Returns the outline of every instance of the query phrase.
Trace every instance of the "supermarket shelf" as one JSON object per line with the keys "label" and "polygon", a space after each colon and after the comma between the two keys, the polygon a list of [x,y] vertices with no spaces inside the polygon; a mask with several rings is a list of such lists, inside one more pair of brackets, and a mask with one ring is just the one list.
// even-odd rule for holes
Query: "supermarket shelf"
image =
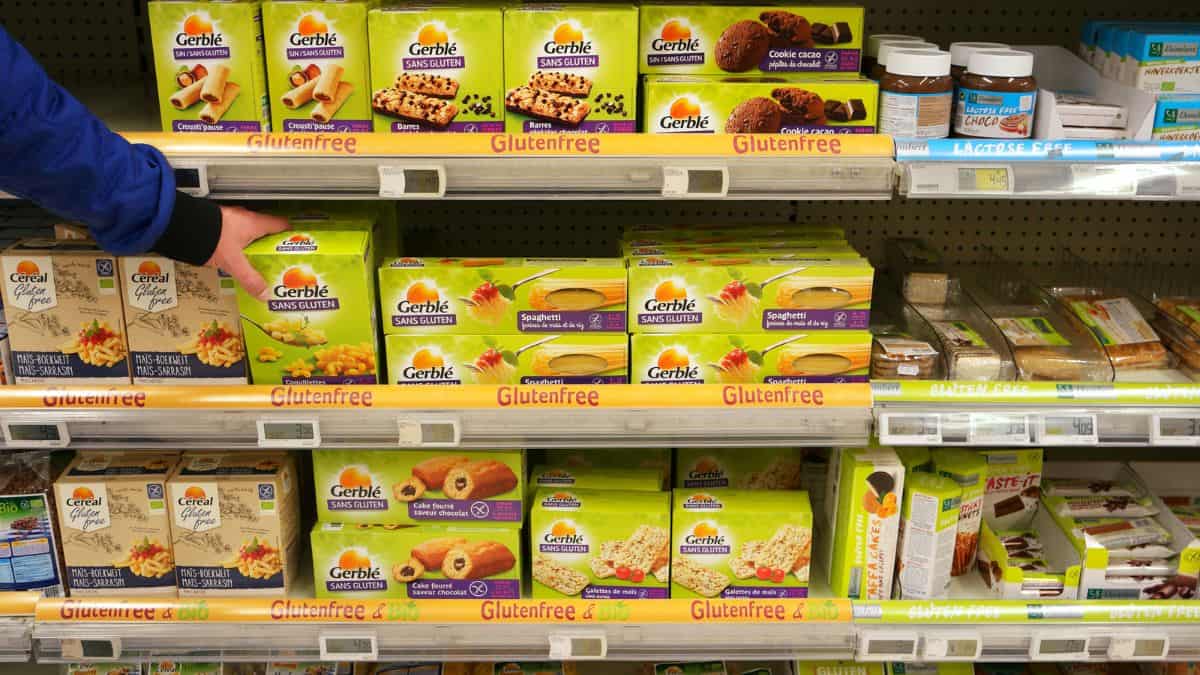
{"label": "supermarket shelf", "polygon": [[196,194],[225,198],[349,198],[570,199],[889,199],[893,194],[894,168],[892,139],[883,136],[693,135],[542,135],[476,134],[348,135],[229,134],[210,135],[126,134],[131,141],[156,145],[175,166],[180,186]]}

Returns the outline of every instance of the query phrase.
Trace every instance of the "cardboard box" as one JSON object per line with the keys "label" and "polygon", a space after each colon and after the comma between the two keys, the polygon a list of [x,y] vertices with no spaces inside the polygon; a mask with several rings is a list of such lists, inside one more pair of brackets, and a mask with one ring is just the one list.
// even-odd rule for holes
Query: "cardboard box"
{"label": "cardboard box", "polygon": [[3,306],[8,325],[15,384],[130,384],[128,352],[116,258],[101,251],[93,241],[24,240],[10,247],[0,257],[4,275]]}
{"label": "cardboard box", "polygon": [[751,133],[824,134],[875,133],[878,126],[878,83],[864,79],[793,79],[690,75],[658,75],[645,77],[643,100],[643,130],[648,133]]}
{"label": "cardboard box", "polygon": [[651,257],[632,260],[629,269],[629,328],[631,333],[738,333],[843,329],[865,330],[868,326],[874,270],[865,259],[799,258],[775,258],[770,256],[696,257]]}
{"label": "cardboard box", "polygon": [[905,472],[895,452],[888,448],[840,449],[832,453],[829,465],[826,502],[832,520],[817,539],[825,555],[833,596],[865,600],[885,600],[891,595],[896,557],[899,520],[899,502],[904,490]]}
{"label": "cardboard box", "polygon": [[332,523],[318,523],[311,532],[316,598],[470,599],[518,599],[521,587],[521,533],[516,529],[425,525],[414,527]]}
{"label": "cardboard box", "polygon": [[599,490],[633,490],[658,492],[662,490],[663,475],[660,470],[652,468],[624,467],[620,468],[579,467],[540,464],[533,467],[530,472],[527,488],[532,492],[542,488],[552,489],[561,488],[571,490],[576,489]]}
{"label": "cardboard box", "polygon": [[996,530],[1026,529],[1030,526],[1039,505],[1043,453],[1041,449],[980,450],[987,464],[987,474],[982,517]]}
{"label": "cardboard box", "polygon": [[771,384],[867,382],[872,336],[870,331],[829,330],[794,335],[754,333],[706,335],[692,334],[636,334],[632,336],[632,378],[635,383],[652,384],[700,384],[711,383],[734,384],[763,383]]}
{"label": "cardboard box", "polygon": [[564,334],[548,336],[524,335],[389,335],[385,337],[390,384],[410,385],[417,384],[628,384],[629,349],[627,336],[623,334]]}
{"label": "cardboard box", "polygon": [[505,127],[510,133],[537,132],[631,133],[636,131],[637,99],[637,34],[638,8],[631,4],[573,3],[561,4],[539,3],[515,4],[505,6],[504,25]]}
{"label": "cardboard box", "polygon": [[938,474],[952,479],[962,487],[962,494],[958,522],[952,575],[957,576],[967,573],[974,567],[977,553],[980,524],[983,514],[984,497],[988,472],[988,464],[981,454],[971,450],[949,449],[937,449],[932,451],[934,466]]}
{"label": "cardboard box", "polygon": [[166,482],[173,544],[178,567],[179,596],[285,596],[299,572],[300,540],[300,510],[294,459],[286,453],[240,451],[225,453],[187,453]]}
{"label": "cardboard box", "polygon": [[164,132],[258,132],[272,130],[264,65],[262,11],[258,0],[153,0],[147,5],[162,126]]}
{"label": "cardboard box", "polygon": [[640,14],[639,72],[704,74],[743,73],[834,72],[857,73],[860,69],[864,16],[863,7],[772,4],[743,5],[679,4],[665,3],[643,3]]}
{"label": "cardboard box", "polygon": [[737,490],[714,491],[696,490],[677,490],[673,493],[672,597],[773,598],[807,597],[812,549],[813,516],[807,493],[802,491],[772,492]]}
{"label": "cardboard box", "polygon": [[386,4],[369,10],[368,22],[371,50],[372,102],[375,131],[395,133],[436,131],[498,133],[504,132],[504,52],[502,40],[503,18],[501,5],[427,4]]}
{"label": "cardboard box", "polygon": [[951,578],[957,535],[957,525],[963,489],[950,478],[930,473],[919,472],[906,474],[899,537],[895,597],[905,600],[939,599],[947,597]]}
{"label": "cardboard box", "polygon": [[671,515],[669,494],[641,491],[540,489],[533,496],[529,529],[534,598],[560,598],[577,596],[584,599],[660,599],[669,597]]}
{"label": "cardboard box", "polygon": [[364,0],[266,0],[262,12],[266,59],[266,73],[270,94],[273,131],[290,133],[369,132],[373,130],[372,120],[367,23],[368,3]]}
{"label": "cardboard box", "polygon": [[239,285],[238,300],[254,384],[373,384],[377,383],[378,353],[375,314],[375,281],[368,264],[372,256],[369,233],[359,231],[292,231],[259,239],[245,248],[248,261],[268,280],[268,301],[252,298]]}
{"label": "cardboard box", "polygon": [[245,384],[247,380],[245,346],[236,298],[236,286],[233,278],[215,268],[191,266],[158,256],[133,256],[119,258],[124,304],[125,327],[128,337],[134,384]]}
{"label": "cardboard box", "polygon": [[439,259],[399,258],[378,270],[385,335],[447,333],[470,335],[499,335],[521,333],[626,332],[627,277],[623,261],[619,259],[459,258]]}
{"label": "cardboard box", "polygon": [[675,454],[674,487],[689,489],[702,488],[708,490],[731,488],[743,490],[797,490],[801,488],[802,464],[805,452],[799,448],[750,448],[678,448]]}
{"label": "cardboard box", "polygon": [[500,524],[519,528],[524,516],[522,502],[525,469],[523,452],[456,451],[450,452],[424,451],[384,452],[379,451],[314,450],[312,454],[318,518],[321,522],[426,524],[435,522]]}
{"label": "cardboard box", "polygon": [[80,452],[61,475],[54,485],[62,543],[66,581],[72,596],[151,595],[176,596],[177,571],[164,486],[178,459],[177,454],[150,452]]}

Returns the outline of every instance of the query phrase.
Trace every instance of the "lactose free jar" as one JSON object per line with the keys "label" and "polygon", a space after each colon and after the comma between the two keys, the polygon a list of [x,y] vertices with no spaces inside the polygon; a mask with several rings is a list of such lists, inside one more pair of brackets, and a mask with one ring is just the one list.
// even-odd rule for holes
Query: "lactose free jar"
{"label": "lactose free jar", "polygon": [[967,70],[959,80],[958,103],[955,110],[954,131],[957,136],[980,138],[1017,139],[1029,138],[1032,132],[1037,86],[1036,79],[1032,76],[1033,64],[1033,53],[1014,50],[985,50],[970,55]]}
{"label": "lactose free jar", "polygon": [[892,52],[886,71],[880,82],[880,132],[898,138],[933,139],[949,137],[954,84],[950,75],[951,55],[947,52],[900,49]]}
{"label": "lactose free jar", "polygon": [[871,79],[878,80],[882,78],[886,71],[887,63],[892,52],[900,50],[941,51],[938,46],[930,43],[894,42],[885,41],[880,47],[876,62],[869,76]]}

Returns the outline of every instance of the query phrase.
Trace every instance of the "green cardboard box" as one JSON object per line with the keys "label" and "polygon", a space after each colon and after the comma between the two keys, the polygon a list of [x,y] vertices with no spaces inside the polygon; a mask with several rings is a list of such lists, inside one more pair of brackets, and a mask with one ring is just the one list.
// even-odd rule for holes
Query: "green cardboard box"
{"label": "green cardboard box", "polygon": [[317,523],[311,533],[316,598],[468,599],[518,599],[521,587],[521,535],[519,530],[506,528],[422,525],[413,527],[333,523]]}
{"label": "green cardboard box", "polygon": [[318,519],[322,522],[364,523],[382,524],[483,523],[519,527],[523,521],[522,496],[524,492],[524,457],[521,451],[492,452],[468,451],[439,452],[410,450],[396,451],[313,450],[312,455]]}
{"label": "green cardboard box", "polygon": [[899,537],[896,580],[896,598],[907,600],[938,599],[947,597],[954,559],[958,520],[963,490],[956,482],[949,478],[932,473],[918,472],[906,474]]}
{"label": "green cardboard box", "polygon": [[711,383],[734,384],[760,383],[775,384],[796,383],[867,382],[872,338],[870,331],[818,330],[794,335],[757,333],[704,335],[696,334],[636,334],[632,336],[632,378],[635,383],[652,384],[700,384]]}
{"label": "green cardboard box", "polygon": [[661,599],[669,597],[671,515],[669,494],[648,491],[542,489],[533,494],[529,529],[534,598],[579,597],[585,599]]}
{"label": "green cardboard box", "polygon": [[267,76],[271,101],[272,127],[275,131],[296,133],[369,132],[373,129],[372,123],[367,24],[368,3],[364,0],[267,0],[263,4],[263,15]]}
{"label": "green cardboard box", "polygon": [[644,74],[659,73],[685,73],[692,74],[822,72],[857,73],[860,69],[864,16],[864,8],[847,5],[822,6],[777,4],[735,5],[709,4],[643,3],[640,15],[639,71]]}
{"label": "green cardboard box", "polygon": [[628,342],[625,334],[566,334],[545,336],[515,334],[511,335],[390,335],[385,336],[389,383],[402,385],[425,384],[628,384]]}
{"label": "green cardboard box", "polygon": [[903,494],[905,478],[904,468],[894,451],[881,447],[837,450],[832,453],[828,475],[832,482],[826,487],[833,499],[827,499],[827,508],[832,509],[833,527],[819,542],[827,554],[831,588],[834,597],[868,600],[882,600],[890,597],[897,549],[900,498]]}
{"label": "green cardboard box", "polygon": [[622,259],[460,258],[397,258],[378,270],[385,335],[448,333],[464,335],[500,335],[522,333],[624,333],[626,324],[627,278]]}
{"label": "green cardboard box", "polygon": [[239,285],[238,300],[252,378],[255,384],[376,384],[379,361],[375,317],[375,285],[371,269],[370,232],[355,230],[345,231],[290,231],[261,238],[244,249],[250,264],[268,280],[267,301],[250,297]]}
{"label": "green cardboard box", "polygon": [[804,451],[799,448],[748,448],[678,448],[675,454],[674,485],[676,489],[692,489],[703,488],[708,490],[730,488],[745,490],[800,490]]}
{"label": "green cardboard box", "polygon": [[643,97],[643,130],[649,133],[835,133],[875,133],[878,125],[878,84],[864,78],[842,79],[798,78],[794,79],[688,75],[646,76]]}
{"label": "green cardboard box", "polygon": [[414,109],[391,110],[373,97],[374,127],[376,131],[397,133],[438,131],[496,133],[504,131],[503,24],[502,7],[492,4],[458,4],[389,2],[368,11],[368,26],[371,48],[371,92],[409,92],[417,103],[433,106],[438,114],[419,114]]}
{"label": "green cardboard box", "polygon": [[258,0],[153,0],[147,4],[163,132],[258,132],[272,130],[264,66],[262,13]]}
{"label": "green cardboard box", "polygon": [[807,598],[811,558],[813,515],[807,492],[802,491],[676,490],[673,498],[672,597],[771,598]]}
{"label": "green cardboard box", "polygon": [[569,466],[540,464],[531,470],[528,482],[530,491],[545,488],[549,489],[622,490],[648,491],[657,492],[662,490],[663,478],[661,471],[651,468],[626,467],[620,468],[588,467],[573,467]]}
{"label": "green cardboard box", "polygon": [[957,577],[974,569],[978,546],[980,527],[983,516],[984,497],[988,474],[988,464],[983,455],[977,451],[958,449],[936,449],[931,452],[937,474],[953,479],[962,489],[952,574]]}
{"label": "green cardboard box", "polygon": [[514,3],[505,7],[504,24],[505,125],[508,132],[542,132],[631,133],[636,131],[637,102],[637,34],[638,8],[632,4],[570,3]]}

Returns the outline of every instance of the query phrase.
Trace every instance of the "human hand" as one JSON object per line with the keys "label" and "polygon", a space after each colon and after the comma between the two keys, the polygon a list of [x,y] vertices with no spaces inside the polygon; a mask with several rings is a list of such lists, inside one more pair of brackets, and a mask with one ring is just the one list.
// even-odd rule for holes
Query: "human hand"
{"label": "human hand", "polygon": [[243,251],[248,244],[264,236],[290,230],[289,222],[284,218],[257,213],[240,207],[221,205],[222,229],[216,249],[205,265],[220,269],[234,278],[249,295],[265,302],[267,298],[267,283],[259,273],[250,264]]}

